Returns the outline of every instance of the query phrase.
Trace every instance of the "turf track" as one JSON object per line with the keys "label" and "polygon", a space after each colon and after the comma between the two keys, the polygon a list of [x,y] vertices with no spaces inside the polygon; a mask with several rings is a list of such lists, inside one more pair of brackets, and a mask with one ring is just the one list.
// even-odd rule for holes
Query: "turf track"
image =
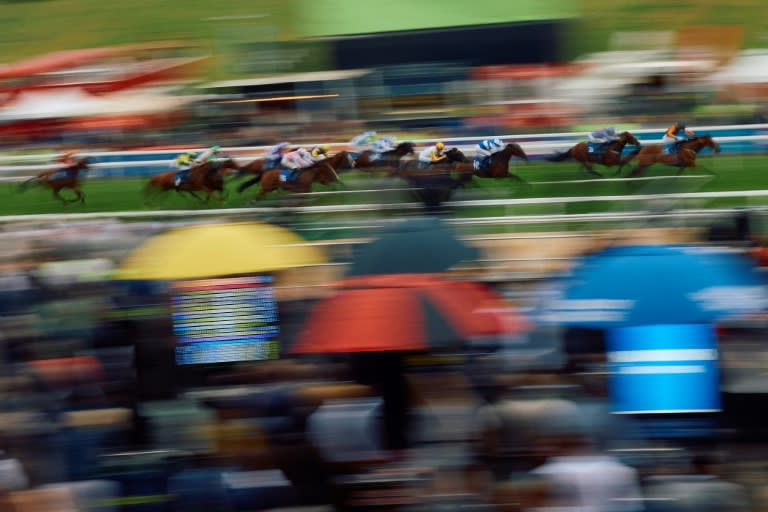
{"label": "turf track", "polygon": [[[475,178],[473,186],[456,192],[455,200],[472,199],[581,196],[651,194],[768,189],[768,156],[723,156],[701,155],[699,162],[714,173],[710,175],[706,171],[688,170],[682,179],[672,178],[676,169],[655,165],[649,172],[645,180],[617,180],[610,169],[605,172],[606,180],[592,179],[570,162],[553,164],[549,163],[514,164],[512,170],[528,182],[529,186],[522,186],[511,181]],[[38,188],[19,193],[17,184],[6,183],[0,184],[0,215],[12,215],[66,212],[94,212],[181,209],[219,208],[220,204],[201,205],[193,198],[170,193],[164,199],[149,207],[144,205],[141,191],[146,179],[119,179],[103,180],[91,179],[84,182],[87,204],[65,206],[53,198],[49,190]],[[341,194],[317,194],[307,199],[308,205],[351,204],[408,201],[413,200],[408,192],[395,191],[386,193],[376,192]],[[402,181],[377,178],[357,172],[342,175],[349,189],[379,190],[406,186]],[[280,205],[286,196],[275,196],[257,203],[251,203],[258,187],[239,195],[234,189],[239,181],[233,180],[228,185],[229,196],[225,207],[245,207],[260,204],[271,206]],[[707,202],[706,207],[739,206],[746,204],[742,198],[718,198]],[[593,203],[572,205],[580,213],[601,210]],[[318,192],[334,189],[317,185],[314,190]],[[562,205],[555,204],[551,207],[562,213]],[[537,207],[546,210],[548,205]]]}

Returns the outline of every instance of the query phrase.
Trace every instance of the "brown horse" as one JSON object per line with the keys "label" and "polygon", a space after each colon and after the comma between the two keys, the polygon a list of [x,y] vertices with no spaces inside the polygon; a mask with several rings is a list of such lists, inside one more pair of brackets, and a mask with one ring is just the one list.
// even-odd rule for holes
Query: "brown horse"
{"label": "brown horse", "polygon": [[[375,153],[369,150],[363,151],[354,162],[354,167],[360,169],[390,169],[397,168],[402,158],[405,156],[414,154],[415,150],[415,145],[410,142],[401,142],[395,149],[382,153],[378,158],[373,159]],[[339,169],[344,169],[347,167],[343,167]]]}
{"label": "brown horse", "polygon": [[[335,169],[336,165],[346,162],[351,158],[348,152],[342,151],[329,158],[320,161],[309,167],[300,170],[298,177],[295,181],[281,181],[281,174],[284,169],[277,168],[264,171],[248,182],[250,186],[260,181],[261,187],[258,198],[264,198],[266,194],[276,190],[282,190],[294,193],[310,193],[314,181],[326,186],[335,182],[342,183]],[[244,190],[241,184],[240,191]]]}
{"label": "brown horse", "polygon": [[[48,170],[41,173],[36,176],[25,181],[20,186],[20,191],[23,192],[32,185],[41,185],[49,187],[52,191],[55,197],[60,200],[65,204],[76,202],[85,203],[85,196],[80,187],[80,171],[87,171],[89,167],[89,163],[87,158],[76,158],[74,164],[64,169]],[[71,190],[76,194],[76,199],[66,199],[60,195],[61,190],[67,188]]]}
{"label": "brown horse", "polygon": [[399,177],[404,179],[408,179],[414,176],[423,175],[440,175],[449,174],[458,160],[454,161],[450,159],[449,153],[454,150],[463,156],[459,150],[455,149],[445,152],[446,158],[436,163],[430,164],[428,167],[420,168],[418,159],[412,159],[403,161],[396,167],[390,170],[387,175],[389,177]]}
{"label": "brown horse", "polygon": [[[239,168],[236,162],[231,158],[220,162],[209,161],[190,169],[188,179],[177,187],[175,183],[177,171],[169,171],[154,175],[144,187],[145,204],[149,204],[158,194],[174,190],[179,193],[186,192],[202,202],[208,202],[215,192],[219,193],[218,200],[222,202],[225,200],[224,177],[238,172]],[[204,200],[197,195],[195,191],[203,191],[206,196]]]}
{"label": "brown horse", "polygon": [[455,153],[448,158],[456,162],[454,168],[462,177],[465,182],[473,176],[484,178],[509,178],[521,182],[525,181],[518,176],[509,172],[509,166],[511,158],[515,156],[528,162],[529,160],[527,155],[519,144],[511,143],[506,145],[504,149],[491,155],[487,169],[480,170],[474,162],[467,159],[457,148]]}
{"label": "brown horse", "polygon": [[[685,168],[690,168],[697,167],[696,158],[699,151],[705,148],[710,148],[716,153],[720,153],[720,146],[709,135],[699,137],[695,137],[687,141],[680,143],[677,153],[668,154],[663,152],[664,145],[658,144],[644,146],[635,154],[629,156],[621,162],[621,168],[635,158],[637,158],[637,166],[630,172],[629,177],[633,177],[641,175],[647,168],[654,164],[659,163],[679,168],[678,175],[682,174]],[[709,170],[702,166],[699,166],[710,172]]]}
{"label": "brown horse", "polygon": [[[342,151],[324,160],[331,165],[335,172],[337,169],[350,168],[355,165],[350,153],[346,151]],[[252,165],[250,173],[255,175],[254,177],[240,184],[237,189],[240,194],[252,186],[261,181],[264,172],[261,165],[264,162],[259,160],[258,171],[254,171],[257,167],[254,161],[247,165]],[[270,169],[265,172],[273,170],[281,170],[279,169]],[[241,172],[240,175],[245,174]]]}
{"label": "brown horse", "polygon": [[616,165],[623,166],[622,153],[624,147],[628,144],[640,147],[639,141],[630,132],[626,131],[620,134],[616,140],[607,143],[600,154],[589,153],[589,144],[586,142],[579,142],[566,152],[556,154],[546,159],[552,162],[562,161],[573,158],[581,164],[581,168],[586,170],[590,173],[599,177],[605,177],[601,174],[593,169],[593,164],[599,164],[609,168]]}
{"label": "brown horse", "polygon": [[240,167],[238,173],[238,177],[249,175],[257,175],[261,173],[263,169],[263,166],[267,159],[256,159]]}

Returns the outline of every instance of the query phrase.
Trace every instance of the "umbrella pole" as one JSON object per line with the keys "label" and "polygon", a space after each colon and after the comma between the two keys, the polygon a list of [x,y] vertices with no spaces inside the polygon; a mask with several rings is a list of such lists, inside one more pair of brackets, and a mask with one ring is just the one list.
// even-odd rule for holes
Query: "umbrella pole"
{"label": "umbrella pole", "polygon": [[409,392],[407,382],[404,375],[405,367],[403,354],[399,352],[372,352],[352,355],[351,361],[357,380],[361,383],[369,385],[375,388],[382,398],[382,439],[385,449],[394,450],[400,450],[408,448],[409,411]]}

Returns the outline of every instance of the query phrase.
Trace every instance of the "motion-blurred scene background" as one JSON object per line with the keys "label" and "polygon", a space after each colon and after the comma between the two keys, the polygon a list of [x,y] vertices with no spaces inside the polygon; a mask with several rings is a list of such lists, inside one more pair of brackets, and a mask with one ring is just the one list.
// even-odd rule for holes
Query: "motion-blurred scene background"
{"label": "motion-blurred scene background", "polygon": [[[768,34],[763,1],[515,0],[354,2],[349,0],[201,1],[0,0],[0,512],[156,512],[286,510],[583,510],[612,512],[753,511],[768,509],[766,454],[768,259],[765,217],[768,194]],[[305,170],[266,169],[264,156],[283,141],[321,155]],[[364,132],[393,137],[402,151],[387,157],[352,139]],[[592,135],[608,126],[623,138],[612,163]],[[208,148],[218,152],[182,177],[177,157]],[[695,149],[661,149],[663,134],[688,129]],[[498,138],[503,142],[487,167],[474,156],[478,143]],[[416,166],[433,148],[451,155],[445,168]],[[576,146],[599,151],[578,160]]]}
{"label": "motion-blurred scene background", "polygon": [[630,126],[666,122],[682,117],[697,122],[745,123],[761,118],[765,91],[762,4],[758,1],[677,3],[622,1],[606,5],[589,1],[496,2],[389,2],[384,5],[328,0],[316,1],[191,3],[180,8],[172,3],[150,1],[115,7],[86,1],[41,1],[3,2],[1,11],[3,68],[0,76],[4,146],[36,142],[99,143],[111,147],[128,147],[211,137],[227,145],[259,145],[280,137],[324,135],[328,131],[342,141],[370,122],[382,129],[436,136],[567,131],[610,121]]}

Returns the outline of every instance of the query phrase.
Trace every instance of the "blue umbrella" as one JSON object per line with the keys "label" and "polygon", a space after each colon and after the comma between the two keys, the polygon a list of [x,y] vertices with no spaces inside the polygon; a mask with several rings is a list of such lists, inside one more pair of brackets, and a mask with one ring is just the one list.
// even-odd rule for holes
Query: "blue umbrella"
{"label": "blue umbrella", "polygon": [[768,310],[768,282],[747,257],[722,249],[686,246],[649,245],[613,247],[585,257],[581,263],[546,302],[541,314],[541,320],[566,325],[601,329],[641,325],[710,323],[735,316],[757,313]]}

